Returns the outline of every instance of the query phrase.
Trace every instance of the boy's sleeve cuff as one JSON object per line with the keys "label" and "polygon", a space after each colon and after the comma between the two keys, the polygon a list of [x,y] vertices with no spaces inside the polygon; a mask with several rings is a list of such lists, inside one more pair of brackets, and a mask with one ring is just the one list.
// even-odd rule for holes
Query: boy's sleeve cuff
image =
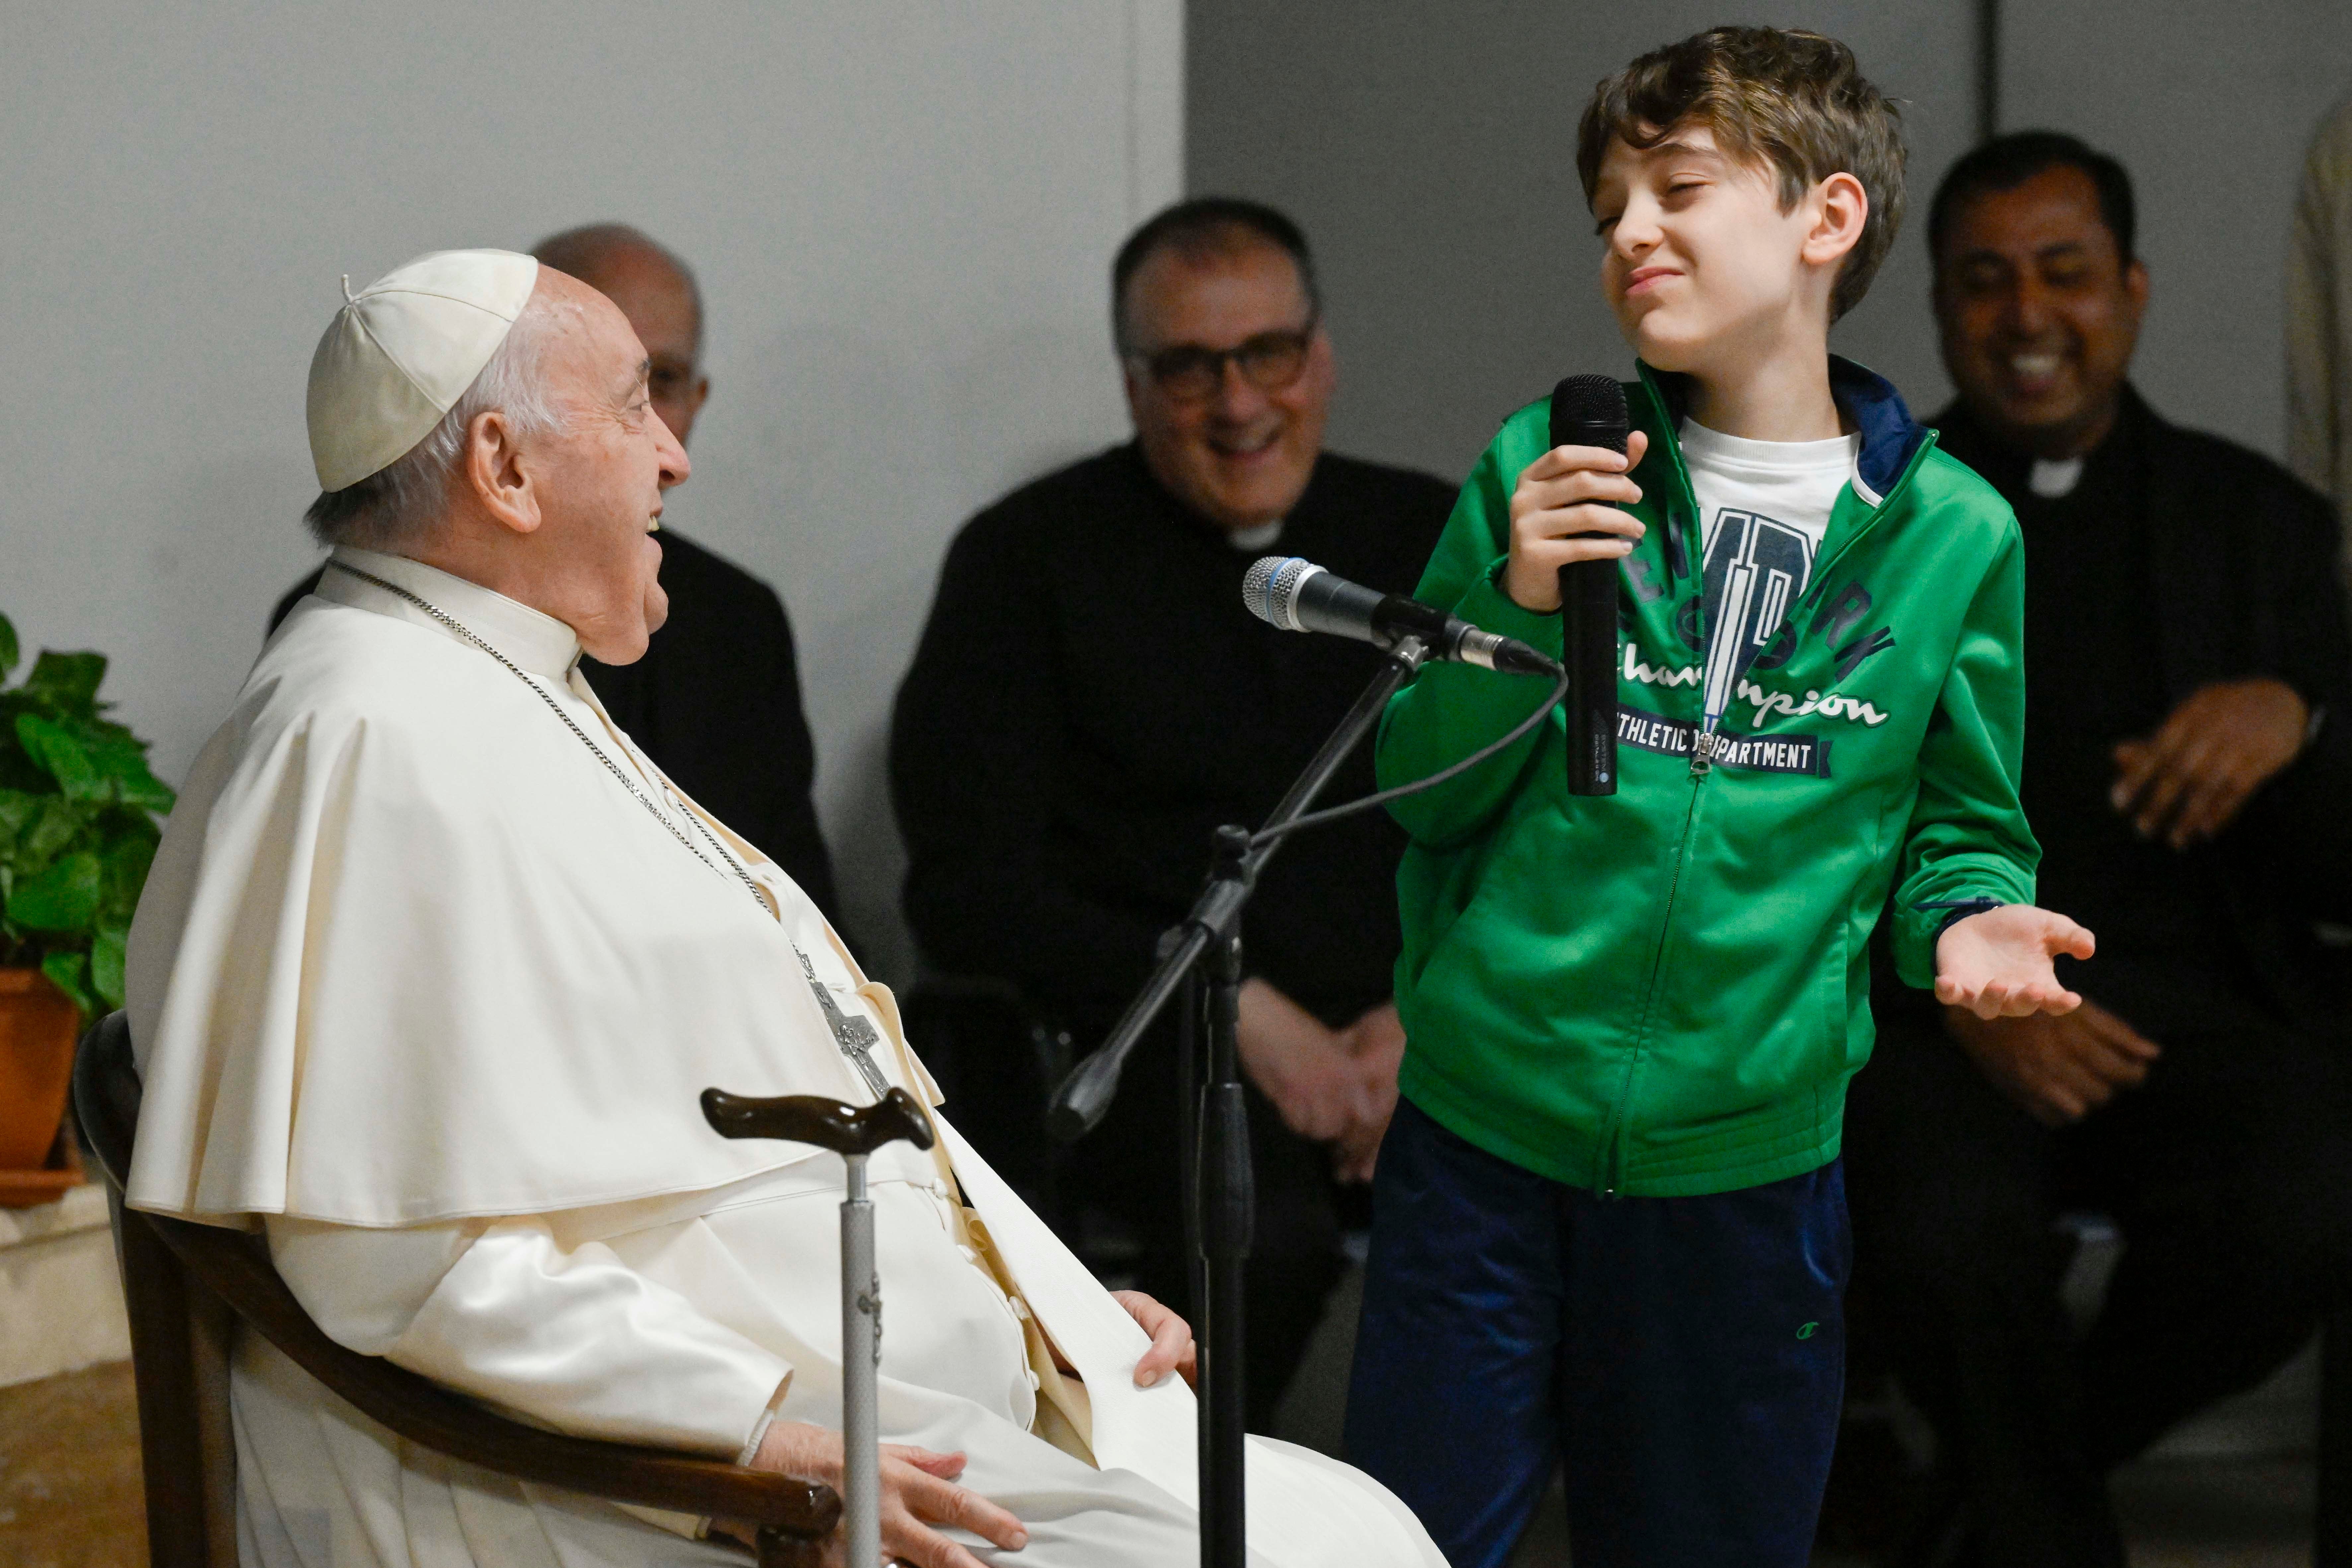
{"label": "boy's sleeve cuff", "polygon": [[2015,879],[2016,885],[2004,886],[2013,879],[1980,867],[1969,881],[1975,885],[1944,889],[1943,896],[1910,903],[1898,902],[1890,913],[1892,947],[1898,979],[1913,988],[1932,989],[1936,981],[1936,949],[1943,932],[1959,921],[1997,907],[2033,901],[2033,883],[2030,878]]}
{"label": "boy's sleeve cuff", "polygon": [[1942,910],[1941,918],[1937,921],[1929,932],[1930,942],[1939,940],[1943,933],[1960,921],[2003,906],[2003,900],[1991,898],[1979,898],[1940,904],[1931,903],[1921,906],[1923,910]]}

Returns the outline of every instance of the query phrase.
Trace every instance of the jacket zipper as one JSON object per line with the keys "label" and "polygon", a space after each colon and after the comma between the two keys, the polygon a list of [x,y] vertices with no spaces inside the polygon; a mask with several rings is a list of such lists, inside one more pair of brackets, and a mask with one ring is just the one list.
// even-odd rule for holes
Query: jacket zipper
{"label": "jacket zipper", "polygon": [[[1602,1198],[1615,1199],[1623,1179],[1624,1158],[1623,1135],[1634,1076],[1646,1049],[1647,1039],[1664,977],[1665,958],[1683,873],[1687,864],[1701,789],[1710,770],[1714,733],[1712,726],[1705,726],[1696,737],[1689,773],[1692,784],[1654,950],[1653,965],[1633,1046],[1629,1050],[1602,1142],[1602,1167],[1597,1184]],[[1670,528],[1677,519],[1677,510],[1693,537],[1691,561],[1698,563],[1696,506],[1677,450],[1670,447],[1674,472],[1682,493],[1680,508],[1670,504],[1666,510]]]}
{"label": "jacket zipper", "polygon": [[[1665,981],[1665,961],[1683,873],[1688,859],[1702,789],[1713,768],[1712,756],[1717,739],[1715,725],[1702,718],[1688,769],[1691,789],[1654,953],[1653,967],[1633,1046],[1627,1058],[1603,1140],[1599,1187],[1601,1197],[1614,1199],[1623,1180],[1625,1121],[1634,1074],[1643,1055],[1655,1007]],[[1850,535],[1833,556],[1817,565],[1806,591],[1787,613],[1793,623],[1801,606],[1823,590],[1830,571],[1884,518],[1935,442],[1932,431],[1873,511],[1869,523]],[[1697,536],[1696,500],[1671,432],[1668,437],[1672,469],[1681,488],[1684,515],[1691,521],[1690,532]],[[1693,537],[1690,557],[1704,582],[1703,558]]]}
{"label": "jacket zipper", "polygon": [[1633,1049],[1629,1051],[1603,1144],[1604,1168],[1600,1184],[1602,1198],[1615,1198],[1623,1180],[1623,1130],[1634,1074],[1645,1051],[1648,1035],[1664,979],[1665,960],[1682,875],[1688,860],[1701,790],[1709,769],[1700,752],[1696,751],[1691,772],[1691,790],[1659,926],[1650,978]]}

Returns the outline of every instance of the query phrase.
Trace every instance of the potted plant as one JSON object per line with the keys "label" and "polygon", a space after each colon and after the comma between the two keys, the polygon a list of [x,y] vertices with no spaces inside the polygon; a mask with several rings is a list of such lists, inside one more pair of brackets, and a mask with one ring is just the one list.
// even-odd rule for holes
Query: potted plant
{"label": "potted plant", "polygon": [[41,1201],[72,1181],[58,1138],[74,1044],[83,1021],[122,1002],[124,951],[130,921],[160,836],[157,816],[172,808],[174,795],[148,770],[145,743],[102,715],[110,705],[97,700],[107,662],[100,653],[43,651],[20,685],[5,684],[20,659],[15,627],[0,616],[0,1203]]}

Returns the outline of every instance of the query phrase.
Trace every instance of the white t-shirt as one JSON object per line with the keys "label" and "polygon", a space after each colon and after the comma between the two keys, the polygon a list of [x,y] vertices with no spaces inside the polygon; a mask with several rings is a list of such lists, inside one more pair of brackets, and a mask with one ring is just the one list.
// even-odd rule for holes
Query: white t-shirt
{"label": "white t-shirt", "polygon": [[1778,633],[1790,605],[1803,593],[1838,497],[1854,471],[1861,437],[1852,435],[1807,442],[1768,442],[1728,436],[1685,419],[1679,438],[1701,521],[1707,637],[1704,711],[1710,721],[1721,717],[1740,676]]}

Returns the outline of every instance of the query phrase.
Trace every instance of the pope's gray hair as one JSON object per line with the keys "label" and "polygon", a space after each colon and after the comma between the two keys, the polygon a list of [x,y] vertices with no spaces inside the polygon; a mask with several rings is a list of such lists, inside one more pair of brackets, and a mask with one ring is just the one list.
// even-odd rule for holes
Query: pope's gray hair
{"label": "pope's gray hair", "polygon": [[515,434],[529,436],[562,430],[565,415],[548,395],[544,366],[552,312],[534,293],[473,383],[426,436],[394,463],[340,490],[321,493],[306,510],[304,521],[318,542],[394,552],[420,542],[446,512],[451,486],[462,465],[469,426],[482,413],[500,412]]}

